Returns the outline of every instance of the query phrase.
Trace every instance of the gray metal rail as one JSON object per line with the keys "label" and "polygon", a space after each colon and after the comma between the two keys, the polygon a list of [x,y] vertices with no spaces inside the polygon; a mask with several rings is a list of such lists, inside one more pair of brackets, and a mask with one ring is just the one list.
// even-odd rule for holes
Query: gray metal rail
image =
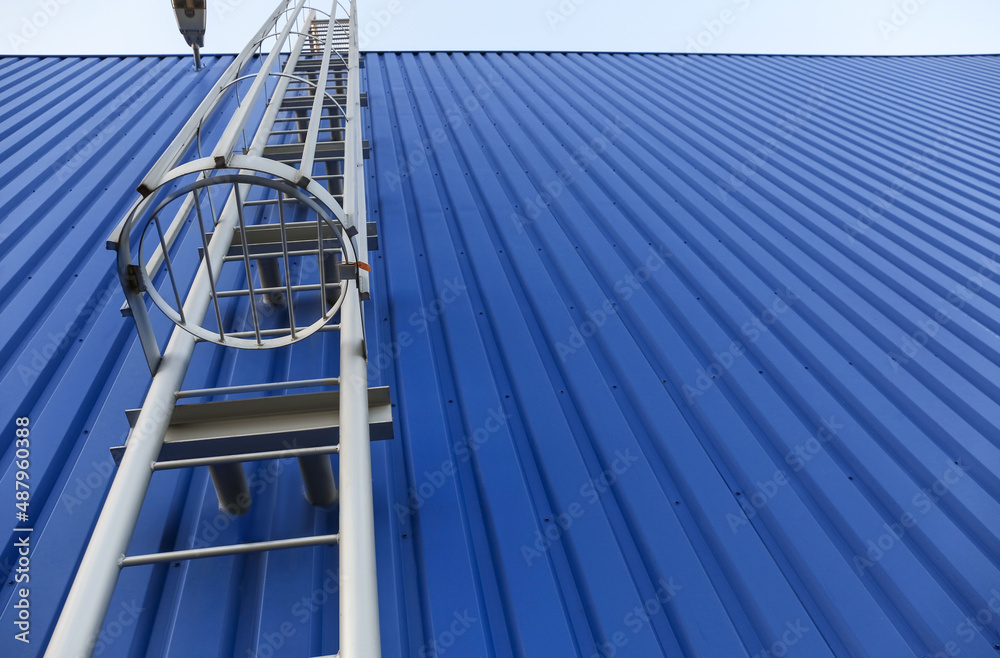
{"label": "gray metal rail", "polygon": [[[138,186],[141,197],[108,241],[118,252],[120,277],[154,378],[136,418],[117,472],[44,656],[51,658],[91,656],[122,567],[172,560],[191,559],[335,543],[340,548],[340,652],[342,658],[375,658],[380,652],[370,446],[370,421],[362,299],[368,298],[368,227],[365,214],[359,58],[355,1],[351,1],[346,61],[335,0],[325,22],[309,10],[299,31],[295,26],[307,8],[307,0],[282,1]],[[340,533],[125,557],[153,472],[175,468],[208,466],[221,503],[249,504],[242,461],[298,457],[308,501],[318,505],[340,504]],[[339,442],[332,445],[268,449],[232,454],[197,454],[190,458],[158,461],[178,398],[333,385],[339,386]],[[197,343],[256,348],[284,346],[317,331],[340,330],[342,367],[339,376],[304,381],[248,384],[184,391],[181,387]],[[181,162],[208,116],[218,109],[221,97],[239,78],[255,48],[272,36],[275,42],[208,158]],[[193,214],[201,225],[200,261],[186,295],[179,291],[171,257],[180,225]],[[258,188],[276,193],[280,240],[251,255],[246,209],[263,206],[249,195]],[[299,254],[286,232],[285,205],[297,204],[316,213],[316,233],[306,254]],[[177,324],[161,356],[146,311],[146,295]],[[292,296],[317,293],[323,313],[313,325],[297,326]],[[213,185],[229,185],[231,191],[221,212],[208,224],[202,210],[202,190]],[[320,284],[291,284],[289,257],[316,258]],[[287,303],[288,328],[263,328],[257,310],[258,295],[269,304]],[[224,327],[223,303],[236,303],[249,299],[253,330]],[[224,289],[221,271],[236,244],[244,269],[243,287]],[[269,157],[270,139],[298,136],[303,149],[281,149],[282,163]],[[153,277],[164,266],[176,307],[159,297]],[[270,97],[263,98],[291,35],[298,35]],[[143,262],[141,246],[151,225],[160,242],[152,258]],[[164,229],[156,213],[174,200],[183,198],[173,220]],[[310,91],[308,108],[287,109],[284,101]],[[255,132],[246,154],[233,151],[246,130]],[[339,455],[340,493],[333,481],[330,454]],[[379,409],[376,422],[391,427],[391,410]],[[247,124],[266,100],[263,116],[255,130]],[[140,230],[138,262],[133,262],[130,244]],[[211,309],[219,326],[213,331],[202,326]],[[256,286],[250,260],[257,259],[260,284]],[[207,419],[216,434],[226,419]],[[285,283],[274,261],[283,261]],[[297,129],[275,128],[293,122]],[[329,247],[331,231],[338,244]],[[310,84],[289,87],[293,80]],[[330,324],[338,312],[339,325]]]}

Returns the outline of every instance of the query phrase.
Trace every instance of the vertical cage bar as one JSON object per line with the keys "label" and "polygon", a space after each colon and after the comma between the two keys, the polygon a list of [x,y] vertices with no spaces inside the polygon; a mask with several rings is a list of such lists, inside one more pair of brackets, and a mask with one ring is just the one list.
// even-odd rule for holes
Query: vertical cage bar
{"label": "vertical cage bar", "polygon": [[256,340],[260,345],[261,341],[260,329],[256,305],[255,292],[253,284],[253,274],[250,261],[249,252],[249,244],[247,236],[245,219],[243,211],[243,203],[239,191],[239,185],[234,185],[233,189],[235,196],[238,219],[238,229],[241,235],[243,260],[245,265],[250,306]]}

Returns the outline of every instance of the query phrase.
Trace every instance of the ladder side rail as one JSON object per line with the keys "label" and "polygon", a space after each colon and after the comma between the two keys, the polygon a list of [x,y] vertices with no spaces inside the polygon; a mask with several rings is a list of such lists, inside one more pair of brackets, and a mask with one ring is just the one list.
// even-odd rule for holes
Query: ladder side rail
{"label": "ladder side rail", "polygon": [[[350,19],[347,94],[344,171],[345,211],[357,231],[355,238],[357,258],[360,263],[368,263],[368,232],[366,214],[363,144],[361,125],[360,79],[360,53],[357,35],[356,1],[352,0]],[[369,298],[369,272],[361,268],[358,273],[359,291],[360,298],[364,300]]]}
{"label": "ladder side rail", "polygon": [[213,150],[212,155],[218,166],[223,166],[227,163],[240,136],[246,125],[260,95],[283,48],[293,27],[295,21],[307,0],[299,0],[292,11],[277,39],[274,46],[256,75],[255,79]]}
{"label": "ladder side rail", "polygon": [[[320,124],[322,120],[323,110],[326,100],[327,86],[333,38],[333,30],[327,30],[323,49],[322,62],[318,76],[307,130],[304,142],[302,159],[299,165],[300,174],[307,178],[311,178],[313,174],[313,167]],[[333,0],[330,14],[331,18],[336,16],[337,6],[337,0]]]}
{"label": "ladder side rail", "polygon": [[349,285],[342,312],[341,331],[341,416],[339,460],[340,490],[339,624],[341,645],[338,655],[344,658],[377,658],[381,655],[376,564],[367,382],[367,364],[364,352],[364,333],[357,287],[352,279]]}
{"label": "ladder side rail", "polygon": [[[374,524],[366,349],[360,291],[352,279],[342,308],[341,329],[341,425],[339,467],[341,490],[339,579],[340,658],[378,658],[381,654]],[[367,226],[363,216],[358,218],[359,196],[363,196],[363,170],[351,157],[357,150],[344,149],[349,159],[345,164],[345,204],[356,220],[354,224],[359,232],[355,237],[359,261],[367,252]],[[358,53],[356,0],[352,0],[350,7],[350,70],[353,75],[353,102],[358,100]],[[359,104],[351,104],[348,137],[360,142],[360,125]]]}
{"label": "ladder side rail", "polygon": [[[285,11],[292,0],[284,0],[264,22],[260,28],[223,74],[215,86],[206,96],[163,153],[153,165],[138,187],[138,192],[144,196],[149,194],[167,172],[174,168],[193,143],[199,127],[203,121],[215,108],[222,98],[221,92],[237,78],[259,42],[264,39]],[[295,19],[290,19],[288,23],[293,23]]]}
{"label": "ladder side rail", "polygon": [[[175,326],[135,424],[135,428],[110,489],[45,653],[46,658],[86,658],[92,655],[121,570],[120,560],[126,553],[169,423],[176,400],[175,393],[181,388],[197,341],[195,336]],[[233,193],[226,204],[206,255],[214,269],[218,269],[227,253],[239,218]],[[203,264],[197,271],[184,307],[185,316],[200,323],[209,309],[211,290],[207,267]],[[261,156],[280,108],[280,102],[271,102],[251,145],[250,155]],[[276,87],[275,95],[284,93],[285,82]],[[293,56],[288,60],[293,68],[297,58]],[[300,38],[299,49],[305,39]]]}
{"label": "ladder side rail", "polygon": [[[291,0],[284,0],[266,20],[245,47],[236,57],[198,107],[154,164],[138,186],[137,191],[145,197],[136,212],[143,213],[151,200],[148,196],[165,174],[176,166],[191,146],[206,117],[214,111],[223,97],[222,92],[236,80],[259,43],[267,36],[282,15],[288,12],[287,7]],[[190,200],[185,200],[184,204],[166,230],[167,246],[172,245],[192,207]],[[108,239],[108,249],[115,249],[130,213],[122,218]],[[162,245],[158,245],[146,266],[148,271],[155,271],[163,261]],[[144,308],[138,310],[136,321],[139,332],[148,334],[150,330],[148,318]],[[158,349],[147,348],[146,355],[154,375],[159,358]],[[131,305],[126,300],[121,309],[122,315],[132,315]]]}

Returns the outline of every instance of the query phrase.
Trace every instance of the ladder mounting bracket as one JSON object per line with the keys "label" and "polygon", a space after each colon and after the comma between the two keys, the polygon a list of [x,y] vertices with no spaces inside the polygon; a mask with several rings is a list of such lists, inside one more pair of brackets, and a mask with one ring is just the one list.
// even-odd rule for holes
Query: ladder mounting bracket
{"label": "ladder mounting bracket", "polygon": [[[334,445],[339,442],[340,410],[340,391],[316,392],[177,405],[174,409],[157,462],[213,457],[246,455],[263,452]],[[388,386],[368,389],[370,440],[384,440],[393,438],[392,413]],[[116,465],[120,463],[132,434],[131,430],[125,445],[111,448]],[[139,410],[130,410],[125,413],[133,430],[139,415]]]}

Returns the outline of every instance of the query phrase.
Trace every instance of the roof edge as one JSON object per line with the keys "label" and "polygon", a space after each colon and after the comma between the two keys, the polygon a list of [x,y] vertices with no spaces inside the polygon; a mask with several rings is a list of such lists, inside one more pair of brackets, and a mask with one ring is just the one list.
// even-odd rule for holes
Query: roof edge
{"label": "roof edge", "polygon": [[[625,51],[603,50],[529,50],[507,49],[496,50],[462,49],[429,49],[413,50],[379,49],[377,50],[363,50],[362,54],[457,54],[479,53],[484,54],[523,54],[538,55],[581,54],[604,55],[639,55],[713,57],[808,58],[879,58],[883,59],[902,58],[910,59],[915,58],[998,57],[1000,53],[901,54],[842,54],[776,53],[702,53],[667,51]],[[0,58],[37,59],[53,58],[70,59],[105,58],[180,58],[191,57],[191,52],[185,53],[168,53],[122,54],[118,53],[90,54],[32,54],[0,53]],[[236,53],[203,53],[202,57],[235,57]]]}

